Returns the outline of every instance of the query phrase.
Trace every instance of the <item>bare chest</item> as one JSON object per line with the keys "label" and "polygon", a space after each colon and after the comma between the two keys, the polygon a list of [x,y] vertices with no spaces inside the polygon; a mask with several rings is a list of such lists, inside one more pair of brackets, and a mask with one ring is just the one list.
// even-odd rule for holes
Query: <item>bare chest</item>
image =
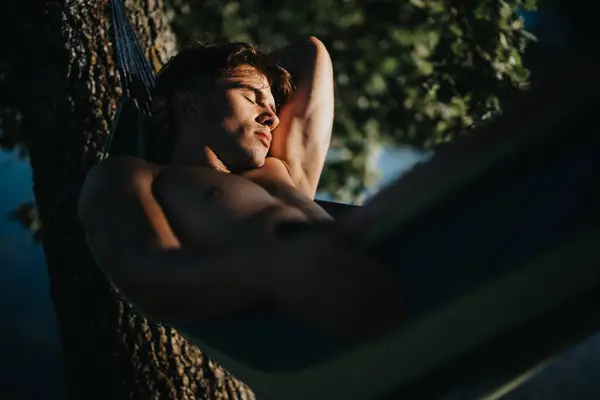
{"label": "bare chest", "polygon": [[212,247],[243,236],[251,236],[251,230],[272,231],[277,224],[281,222],[332,219],[313,200],[296,190],[279,171],[267,168],[253,171],[243,176],[222,173],[205,168],[190,167],[168,169],[160,173],[156,180],[155,194],[165,213],[170,224],[183,245],[198,247]]}

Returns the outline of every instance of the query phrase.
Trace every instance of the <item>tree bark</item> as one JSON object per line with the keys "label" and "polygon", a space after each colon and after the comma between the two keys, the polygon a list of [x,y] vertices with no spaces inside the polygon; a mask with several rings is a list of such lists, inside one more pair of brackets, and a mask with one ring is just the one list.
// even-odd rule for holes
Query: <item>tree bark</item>
{"label": "tree bark", "polygon": [[[97,268],[90,254],[76,212],[78,195],[88,170],[99,161],[102,147],[120,95],[119,81],[115,66],[107,16],[109,11],[107,1],[70,0],[37,2],[19,2],[20,31],[14,33],[23,42],[17,62],[20,91],[18,102],[23,118],[23,131],[33,171],[34,194],[42,226],[43,244],[64,357],[69,397],[110,399],[133,398],[146,399],[169,398],[177,399],[200,398],[255,398],[250,389],[212,362],[170,327],[143,318],[128,306]],[[162,0],[128,0],[126,4],[132,22],[154,65],[158,67],[175,52],[175,39],[165,15]]]}

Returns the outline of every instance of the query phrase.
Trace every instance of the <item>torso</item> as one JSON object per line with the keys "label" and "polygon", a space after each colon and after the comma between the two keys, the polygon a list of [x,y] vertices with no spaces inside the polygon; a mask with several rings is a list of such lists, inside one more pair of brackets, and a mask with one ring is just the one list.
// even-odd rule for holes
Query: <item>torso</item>
{"label": "torso", "polygon": [[[159,167],[154,182],[153,190],[182,246],[208,249],[234,241],[244,233],[249,237],[253,236],[251,230],[259,230],[268,235],[274,235],[278,225],[284,223],[310,223],[334,220],[309,197],[299,191],[294,187],[288,172],[282,162],[269,157],[263,167],[240,175],[227,174],[203,167]],[[250,231],[242,232],[245,228]]]}

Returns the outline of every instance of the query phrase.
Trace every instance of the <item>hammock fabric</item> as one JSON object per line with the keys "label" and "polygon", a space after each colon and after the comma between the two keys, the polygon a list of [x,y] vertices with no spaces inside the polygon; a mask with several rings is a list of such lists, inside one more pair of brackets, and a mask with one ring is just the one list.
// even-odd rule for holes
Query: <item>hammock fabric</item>
{"label": "hammock fabric", "polygon": [[[391,395],[409,398],[439,398],[453,390],[474,397],[507,386],[512,378],[520,377],[547,357],[600,327],[596,306],[600,300],[600,196],[598,188],[600,136],[591,131],[596,105],[592,89],[573,100],[519,121],[520,125],[503,135],[461,140],[428,163],[411,173],[399,189],[398,210],[382,217],[364,235],[362,246],[374,256],[398,269],[410,288],[410,321],[381,340],[359,345],[344,345],[327,336],[267,312],[258,312],[211,324],[197,324],[175,327],[196,345],[254,389],[261,398],[312,399],[342,398],[359,400]],[[145,156],[143,127],[139,116],[149,116],[154,75],[126,15],[122,0],[110,0],[119,70],[126,94],[106,148],[107,153]],[[342,205],[326,204],[341,214],[347,209]],[[576,142],[568,137],[571,130],[581,132]]]}

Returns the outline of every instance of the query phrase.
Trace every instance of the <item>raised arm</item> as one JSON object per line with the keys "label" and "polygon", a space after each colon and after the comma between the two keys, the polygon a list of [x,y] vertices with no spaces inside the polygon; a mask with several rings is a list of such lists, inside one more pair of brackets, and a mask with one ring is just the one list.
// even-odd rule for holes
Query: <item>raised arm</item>
{"label": "raised arm", "polygon": [[314,197],[330,143],[334,112],[333,70],[330,57],[327,50],[321,41],[312,36],[305,41],[293,44],[273,54],[291,74],[296,90],[293,96],[279,113],[280,123],[274,132],[270,155],[283,161],[289,169],[293,183],[297,188],[310,197]]}

